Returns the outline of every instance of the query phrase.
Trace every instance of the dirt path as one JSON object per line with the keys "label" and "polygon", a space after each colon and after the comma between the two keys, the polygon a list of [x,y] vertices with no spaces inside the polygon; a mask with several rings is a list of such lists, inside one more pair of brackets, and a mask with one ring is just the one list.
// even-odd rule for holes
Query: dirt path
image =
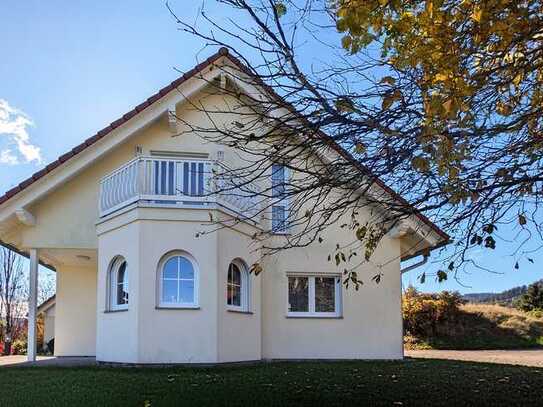
{"label": "dirt path", "polygon": [[443,359],[482,362],[530,366],[539,367],[543,367],[543,350],[491,350],[469,351],[439,350],[419,350],[413,351],[405,350],[405,357],[420,358]]}

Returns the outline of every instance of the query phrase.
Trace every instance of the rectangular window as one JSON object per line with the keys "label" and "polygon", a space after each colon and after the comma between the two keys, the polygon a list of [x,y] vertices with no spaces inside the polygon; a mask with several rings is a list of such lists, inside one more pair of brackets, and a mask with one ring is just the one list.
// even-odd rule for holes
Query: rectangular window
{"label": "rectangular window", "polygon": [[286,233],[288,230],[287,224],[288,214],[288,206],[286,193],[287,171],[284,165],[276,164],[272,164],[272,197],[273,201],[272,206],[272,232],[277,233]]}
{"label": "rectangular window", "polygon": [[288,276],[288,316],[299,317],[337,317],[341,315],[341,278],[334,276]]}

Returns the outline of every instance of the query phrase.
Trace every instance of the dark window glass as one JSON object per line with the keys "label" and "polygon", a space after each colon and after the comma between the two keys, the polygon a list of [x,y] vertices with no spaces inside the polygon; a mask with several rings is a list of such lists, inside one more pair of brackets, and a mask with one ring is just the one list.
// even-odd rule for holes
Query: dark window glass
{"label": "dark window glass", "polygon": [[198,195],[200,196],[204,195],[204,164],[202,163],[198,163]]}
{"label": "dark window glass", "polygon": [[184,162],[183,165],[183,194],[188,195],[190,194],[189,185],[189,164],[188,162]]}
{"label": "dark window glass", "polygon": [[190,166],[190,193],[191,197],[196,195],[197,179],[197,168],[196,163],[192,162]]}
{"label": "dark window glass", "polygon": [[227,304],[235,306],[241,306],[242,302],[241,297],[241,289],[242,279],[241,272],[238,266],[234,264],[230,264],[228,272],[227,289]]}
{"label": "dark window glass", "polygon": [[273,164],[272,167],[272,196],[280,198],[284,195],[285,189],[285,168],[283,165]]}
{"label": "dark window glass", "polygon": [[335,312],[335,277],[315,277],[315,312]]}
{"label": "dark window glass", "polygon": [[275,232],[284,232],[286,229],[286,211],[284,206],[280,206],[274,205],[276,206],[272,206],[272,231]]}
{"label": "dark window glass", "polygon": [[309,302],[308,277],[288,277],[289,312],[309,312]]}
{"label": "dark window glass", "polygon": [[118,270],[117,279],[117,297],[116,299],[117,305],[121,305],[128,304],[128,274],[126,268],[127,264],[124,261],[120,266]]}

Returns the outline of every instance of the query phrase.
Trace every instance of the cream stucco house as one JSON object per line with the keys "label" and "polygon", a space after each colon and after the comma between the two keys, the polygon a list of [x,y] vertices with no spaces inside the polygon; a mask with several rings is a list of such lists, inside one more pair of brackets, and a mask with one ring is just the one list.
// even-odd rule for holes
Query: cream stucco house
{"label": "cream stucco house", "polygon": [[[236,160],[232,148],[206,142],[192,133],[172,138],[172,115],[198,121],[201,114],[185,102],[190,98],[196,98],[215,80],[243,67],[224,48],[210,58],[0,198],[0,242],[30,256],[29,359],[35,358],[36,279],[39,262],[57,271],[55,315],[55,355],[60,356],[95,356],[98,361],[130,363],[209,363],[268,359],[339,358],[402,358],[401,261],[447,243],[447,236],[423,216],[413,216],[401,230],[386,235],[375,252],[376,262],[387,257],[380,285],[366,284],[358,291],[342,287],[339,271],[326,258],[345,231],[338,226],[327,229],[328,237],[322,244],[293,249],[260,259],[251,238],[266,220],[252,217],[196,238],[212,216],[216,219],[242,218],[256,207],[254,202],[221,194],[202,194],[213,175],[211,169],[219,160]],[[265,271],[256,277],[247,267],[260,260]],[[221,103],[208,93],[203,103]],[[376,185],[383,193],[393,195],[383,184]],[[233,74],[230,83],[237,81]]]}

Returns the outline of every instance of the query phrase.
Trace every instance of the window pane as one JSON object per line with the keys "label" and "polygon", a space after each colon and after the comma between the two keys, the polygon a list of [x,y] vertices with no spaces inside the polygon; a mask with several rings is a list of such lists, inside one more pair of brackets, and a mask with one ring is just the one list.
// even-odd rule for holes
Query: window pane
{"label": "window pane", "polygon": [[288,277],[289,291],[289,312],[308,312],[309,308],[308,277]]}
{"label": "window pane", "polygon": [[190,168],[190,195],[195,197],[196,193],[196,188],[197,172],[196,163],[192,162]]}
{"label": "window pane", "polygon": [[178,277],[178,257],[173,257],[167,261],[164,267],[163,274],[163,278],[170,279],[177,279]]}
{"label": "window pane", "polygon": [[272,167],[272,197],[280,197],[284,194],[285,188],[285,169],[283,165],[273,164]]}
{"label": "window pane", "polygon": [[317,277],[315,279],[315,312],[335,312],[335,277],[327,277],[323,278]]}
{"label": "window pane", "polygon": [[194,282],[192,281],[182,280],[179,282],[180,286],[180,302],[183,303],[194,303]]}
{"label": "window pane", "polygon": [[226,293],[227,305],[232,305],[232,288],[231,284],[227,283],[226,289]]}
{"label": "window pane", "polygon": [[230,265],[229,282],[235,285],[241,285],[241,272],[237,265],[233,264]]}
{"label": "window pane", "polygon": [[183,279],[189,279],[193,280],[194,278],[194,272],[192,264],[189,260],[184,257],[179,257],[180,267],[180,278]]}
{"label": "window pane", "polygon": [[241,306],[241,287],[239,286],[231,286],[231,302],[228,304],[236,306]]}
{"label": "window pane", "polygon": [[176,303],[178,302],[177,293],[177,289],[178,281],[174,280],[163,280],[162,295],[162,301],[166,303]]}
{"label": "window pane", "polygon": [[272,231],[277,232],[285,231],[286,211],[284,207],[285,206],[272,206]]}
{"label": "window pane", "polygon": [[201,196],[204,194],[204,164],[202,163],[198,163],[198,195]]}
{"label": "window pane", "polygon": [[164,162],[164,161],[160,163],[161,165],[161,169],[160,188],[160,194],[166,194],[166,189],[167,169],[167,162]]}
{"label": "window pane", "polygon": [[174,189],[174,162],[168,162],[168,194],[170,195],[174,195],[177,193]]}
{"label": "window pane", "polygon": [[189,186],[189,164],[188,162],[184,162],[183,165],[183,194],[188,195],[190,195]]}
{"label": "window pane", "polygon": [[156,194],[160,194],[159,183],[159,164],[158,160],[153,162],[154,166],[154,193]]}
{"label": "window pane", "polygon": [[126,270],[127,265],[124,261],[120,266],[118,271],[117,278],[117,285],[116,304],[119,305],[128,304],[128,274]]}

